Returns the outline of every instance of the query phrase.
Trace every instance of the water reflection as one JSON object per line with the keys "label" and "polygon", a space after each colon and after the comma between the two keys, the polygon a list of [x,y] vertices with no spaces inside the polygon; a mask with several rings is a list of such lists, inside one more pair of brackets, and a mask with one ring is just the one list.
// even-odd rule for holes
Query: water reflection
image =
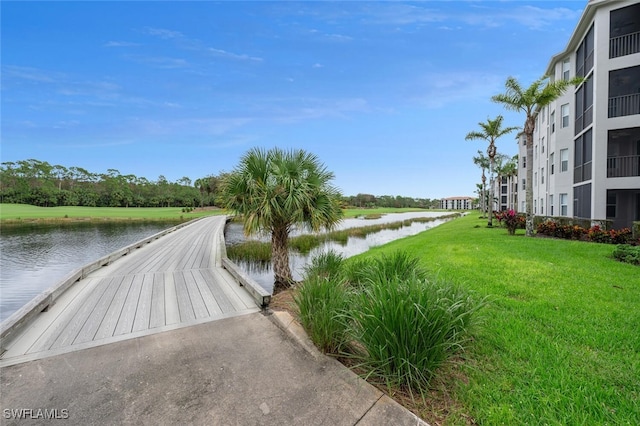
{"label": "water reflection", "polygon": [[29,227],[2,227],[0,235],[0,321],[4,320],[34,297],[58,282],[70,272],[117,250],[177,224],[175,221],[164,222],[132,223],[84,223],[49,225]]}
{"label": "water reflection", "polygon": [[[303,275],[305,266],[317,255],[331,251],[341,254],[345,258],[362,253],[373,247],[385,244],[394,240],[414,235],[439,225],[449,220],[444,218],[428,222],[413,222],[409,225],[396,229],[389,229],[370,234],[363,238],[349,237],[346,244],[328,241],[313,249],[309,254],[305,255],[290,251],[290,264],[294,280],[301,280]],[[346,219],[341,223],[338,229],[344,229],[397,222],[426,217],[436,218],[448,214],[440,212],[413,212],[388,214],[379,219],[372,220],[360,218]],[[254,262],[238,260],[234,262],[246,272],[267,291],[271,292],[273,288],[273,271],[270,263]],[[242,231],[242,223],[230,222],[225,229],[225,240],[228,245],[238,244],[247,240]],[[270,241],[270,236],[263,235],[251,238],[263,241]],[[298,230],[292,232],[292,237],[305,233]]]}

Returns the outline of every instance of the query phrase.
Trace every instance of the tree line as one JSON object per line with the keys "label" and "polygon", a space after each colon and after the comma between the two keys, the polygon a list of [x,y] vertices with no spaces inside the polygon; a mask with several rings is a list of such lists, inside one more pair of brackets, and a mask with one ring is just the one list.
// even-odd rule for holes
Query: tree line
{"label": "tree line", "polygon": [[154,181],[131,174],[124,175],[115,169],[108,169],[106,173],[93,173],[81,167],[67,167],[59,165],[52,165],[47,162],[34,159],[12,162],[3,162],[0,167],[0,203],[20,203],[46,207],[65,206],[112,207],[182,207],[215,206],[217,188],[222,177],[211,175],[193,181],[187,177],[183,177],[174,182],[170,182],[162,175]]}
{"label": "tree line", "polygon": [[[110,207],[199,207],[222,206],[220,191],[222,180],[229,174],[224,172],[217,175],[209,175],[193,181],[185,176],[171,183],[162,174],[155,180],[151,180],[131,174],[121,174],[117,169],[109,169],[104,173],[91,172],[82,167],[54,165],[47,162],[34,159],[12,162],[3,162],[0,166],[0,203],[28,204],[44,207],[67,206]],[[439,208],[439,200],[435,199],[385,195],[358,194],[354,196],[341,196],[342,205],[363,208],[387,207],[396,208]]]}

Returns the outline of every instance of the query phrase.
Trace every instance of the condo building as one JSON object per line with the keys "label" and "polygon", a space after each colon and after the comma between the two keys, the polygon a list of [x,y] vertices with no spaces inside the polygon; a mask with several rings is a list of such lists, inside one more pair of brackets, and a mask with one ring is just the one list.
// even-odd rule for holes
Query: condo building
{"label": "condo building", "polygon": [[[564,51],[552,57],[546,71],[551,80],[568,79],[578,76],[586,79],[581,85],[568,89],[563,96],[539,111],[534,136],[533,158],[526,158],[526,146],[523,138],[519,138],[519,158],[517,188],[517,211],[524,212],[526,208],[525,189],[532,184],[534,194],[533,211],[535,216],[589,219],[593,223],[604,223],[613,230],[632,226],[633,221],[640,221],[640,2],[628,0],[590,0],[587,5]],[[533,164],[533,182],[526,182],[526,162]]]}

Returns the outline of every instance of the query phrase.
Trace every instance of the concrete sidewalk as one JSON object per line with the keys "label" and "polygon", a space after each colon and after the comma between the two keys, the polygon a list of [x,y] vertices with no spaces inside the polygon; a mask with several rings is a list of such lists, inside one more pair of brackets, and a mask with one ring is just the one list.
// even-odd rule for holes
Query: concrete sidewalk
{"label": "concrete sidewalk", "polygon": [[[259,312],[110,344],[7,367],[0,370],[2,412],[0,416],[2,424],[153,424],[262,425],[427,425],[421,420],[348,370],[338,362],[317,352],[297,323],[287,313],[277,313],[267,317]],[[43,421],[36,418],[52,414],[60,419]],[[22,409],[28,420],[12,419]]]}

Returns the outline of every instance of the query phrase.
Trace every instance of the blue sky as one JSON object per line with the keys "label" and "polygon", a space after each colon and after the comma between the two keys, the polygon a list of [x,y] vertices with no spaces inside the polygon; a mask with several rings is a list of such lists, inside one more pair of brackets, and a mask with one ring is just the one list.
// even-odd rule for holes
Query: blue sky
{"label": "blue sky", "polygon": [[[487,148],[481,141],[464,141],[465,134],[479,129],[478,123],[503,114],[506,126],[522,126],[524,117],[489,101],[492,95],[502,92],[506,78],[513,75],[526,86],[544,73],[551,57],[564,49],[587,1],[467,1],[207,2],[1,2],[2,69],[0,158],[4,162],[33,158],[69,167],[77,166],[100,174],[110,169],[154,180],[163,175],[172,182],[184,176],[193,179],[232,170],[246,151],[255,146],[305,149],[315,154],[336,176],[334,183],[346,196],[362,193],[432,198],[473,194],[481,172],[471,161],[477,150]],[[518,152],[514,137],[507,136],[498,140],[498,151],[511,156]]]}

